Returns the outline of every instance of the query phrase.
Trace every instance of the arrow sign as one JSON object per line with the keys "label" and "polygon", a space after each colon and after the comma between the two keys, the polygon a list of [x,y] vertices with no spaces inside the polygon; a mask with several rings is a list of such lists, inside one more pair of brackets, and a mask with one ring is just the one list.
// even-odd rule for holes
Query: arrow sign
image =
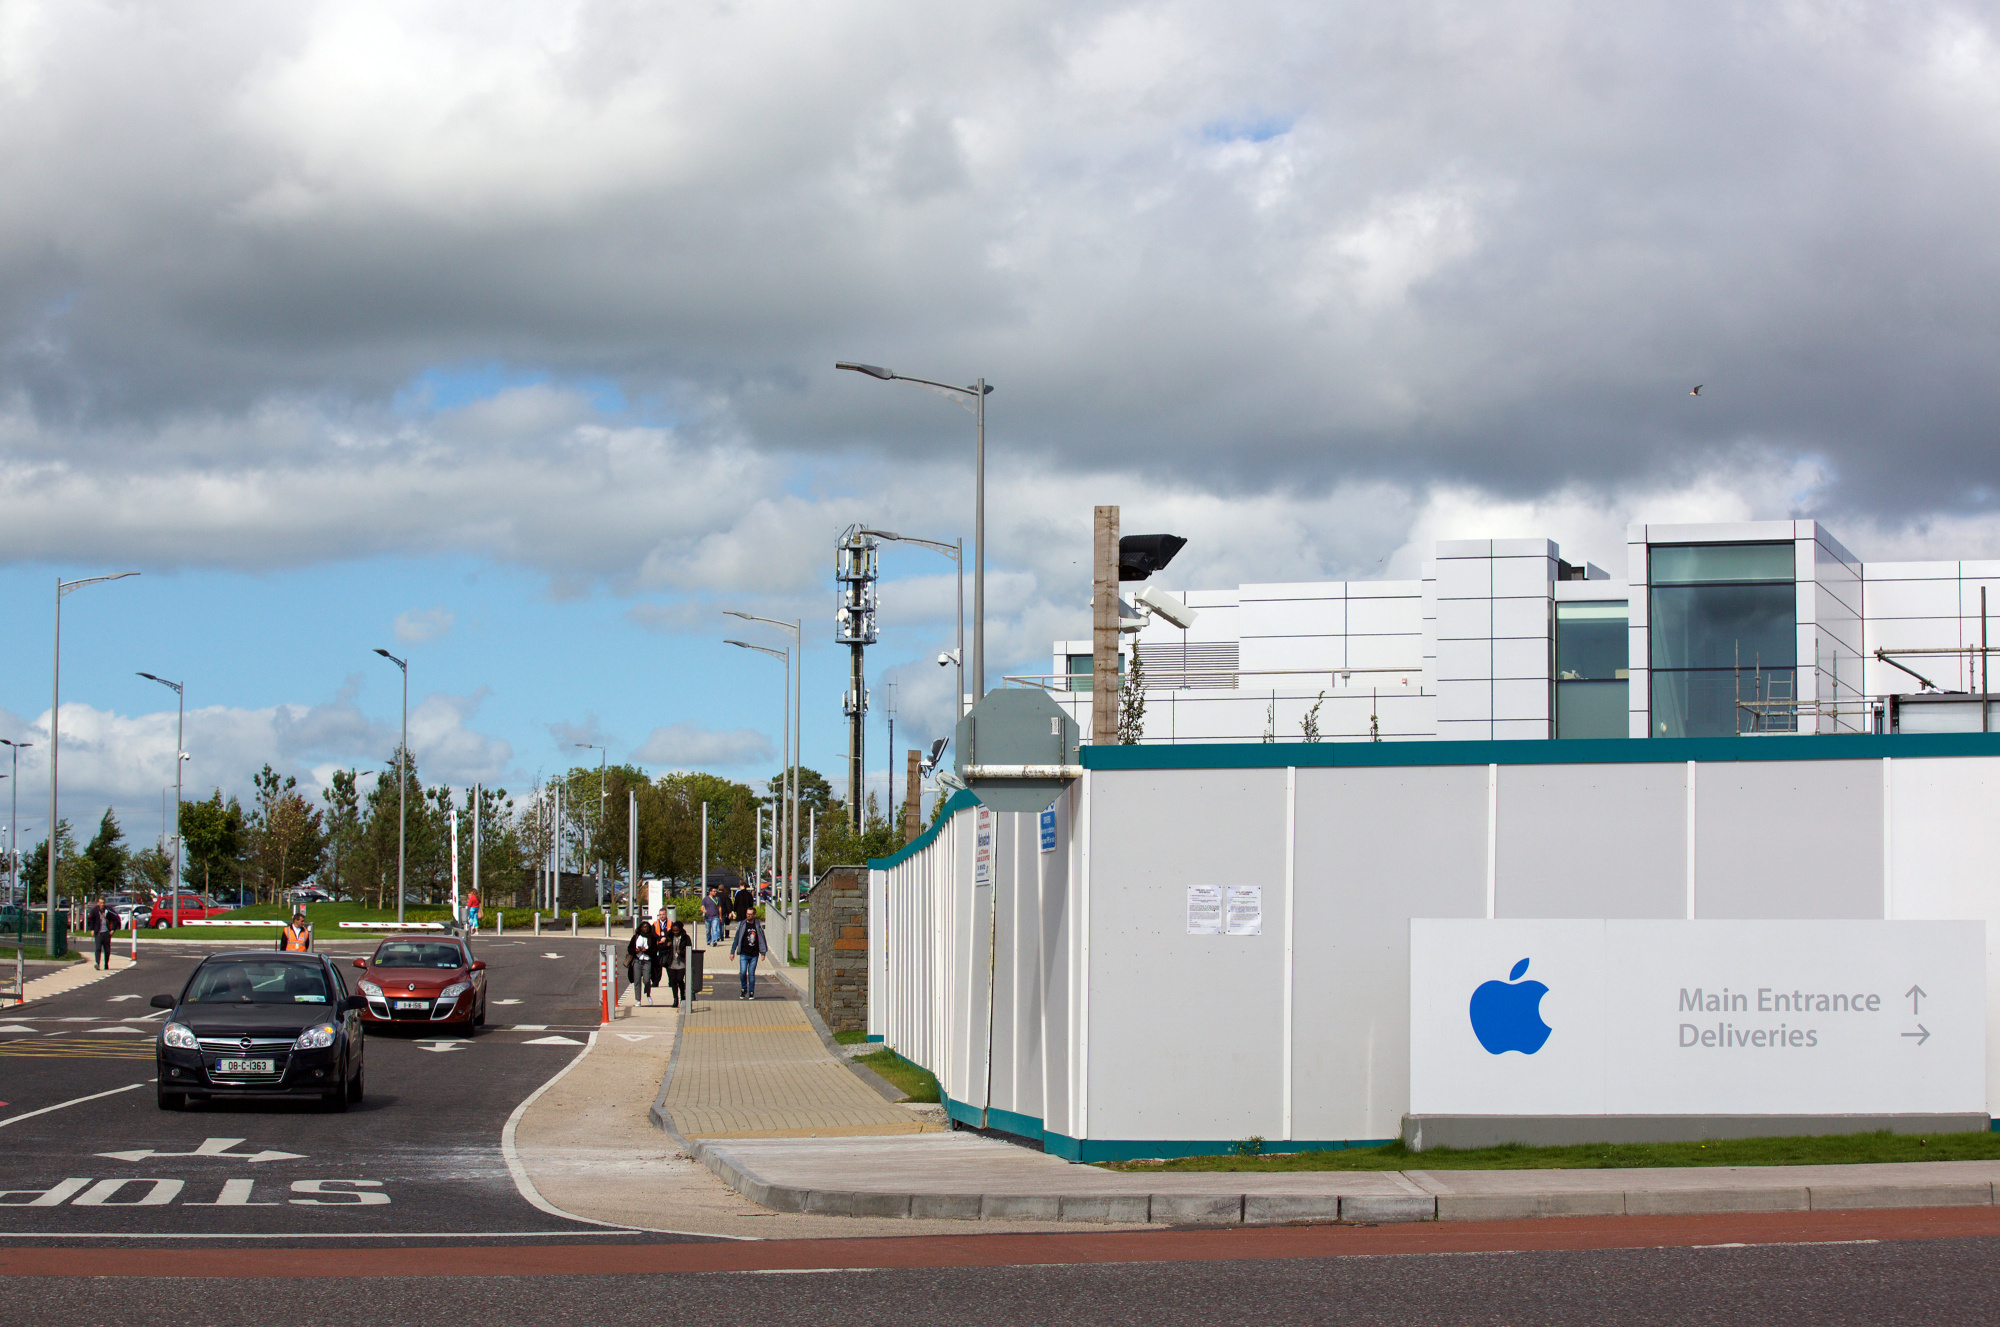
{"label": "arrow sign", "polygon": [[1919,1004],[1920,999],[1928,995],[1919,985],[1913,985],[1905,994],[1906,998],[1911,998],[1913,1002],[1913,1015],[1920,1012]]}
{"label": "arrow sign", "polygon": [[1919,1023],[1917,1032],[1906,1032],[1900,1035],[1905,1038],[1916,1037],[1920,1046],[1926,1042],[1931,1035],[1923,1025]]}
{"label": "arrow sign", "polygon": [[98,1153],[99,1156],[134,1162],[155,1158],[182,1157],[209,1157],[256,1162],[289,1159],[303,1159],[304,1154],[267,1150],[251,1154],[232,1152],[228,1149],[247,1140],[240,1138],[207,1138],[195,1151],[178,1153],[143,1150]]}
{"label": "arrow sign", "polygon": [[130,1000],[135,1000],[141,998],[138,994],[125,994],[109,997],[110,1002],[118,1002]]}
{"label": "arrow sign", "polygon": [[460,1041],[443,1041],[439,1042],[427,1042],[419,1043],[419,1048],[426,1051],[435,1052],[447,1052],[462,1049],[467,1043]]}

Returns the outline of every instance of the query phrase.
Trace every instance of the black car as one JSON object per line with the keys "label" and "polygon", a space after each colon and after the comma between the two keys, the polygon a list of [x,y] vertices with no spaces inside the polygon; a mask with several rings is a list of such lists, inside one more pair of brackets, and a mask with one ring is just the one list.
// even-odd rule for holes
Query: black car
{"label": "black car", "polygon": [[155,995],[151,1006],[172,1010],[156,1039],[159,1108],[178,1111],[189,1099],[245,1095],[318,1096],[330,1110],[343,1111],[363,1097],[363,1034],[358,1013],[366,999],[350,994],[337,967],[320,954],[256,951],[215,954],[197,966],[179,996]]}

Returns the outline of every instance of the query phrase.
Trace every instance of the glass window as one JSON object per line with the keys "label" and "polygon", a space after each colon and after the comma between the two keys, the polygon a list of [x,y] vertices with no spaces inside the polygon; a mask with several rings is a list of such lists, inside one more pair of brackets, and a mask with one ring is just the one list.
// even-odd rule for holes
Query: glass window
{"label": "glass window", "polygon": [[1737,701],[1782,703],[1793,699],[1796,674],[1790,669],[1754,671],[1747,667],[1741,670],[1731,669],[1669,671],[1652,673],[1652,735],[1660,737],[1698,737],[1796,731],[1796,715],[1781,708],[1772,712],[1739,710]]}
{"label": "glass window", "polygon": [[1556,737],[1563,739],[1622,738],[1629,736],[1628,705],[1628,682],[1620,681],[1565,682],[1557,686]]}
{"label": "glass window", "polygon": [[1796,663],[1796,591],[1792,582],[1770,585],[1671,586],[1651,590],[1651,665],[1654,669],[1789,667]]}
{"label": "glass window", "polygon": [[[1092,654],[1073,654],[1067,656],[1068,689],[1073,692],[1089,692],[1092,688],[1092,677],[1094,673],[1094,660]],[[1124,671],[1125,656],[1121,653],[1118,660],[1118,670],[1121,678]]]}
{"label": "glass window", "polygon": [[257,961],[226,961],[206,964],[197,971],[187,996],[190,1002],[228,1004],[329,1004],[325,973],[318,965],[274,960]]}
{"label": "glass window", "polygon": [[1628,607],[1626,601],[1557,602],[1556,668],[1559,681],[1599,681],[1626,678],[1628,659]]}
{"label": "glass window", "polygon": [[1650,583],[1654,585],[1795,580],[1796,558],[1794,544],[1789,543],[1668,546],[1654,546],[1649,549]]}
{"label": "glass window", "polygon": [[371,966],[385,968],[424,968],[455,969],[465,964],[458,945],[448,942],[385,942],[379,947]]}

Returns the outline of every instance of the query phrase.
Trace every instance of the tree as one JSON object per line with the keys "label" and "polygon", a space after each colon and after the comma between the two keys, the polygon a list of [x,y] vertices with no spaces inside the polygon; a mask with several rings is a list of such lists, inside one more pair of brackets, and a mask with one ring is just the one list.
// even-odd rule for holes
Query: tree
{"label": "tree", "polygon": [[[49,844],[46,838],[22,859],[22,879],[31,899],[46,898]],[[79,857],[69,822],[64,818],[57,822],[56,842],[60,861],[65,867]],[[67,878],[70,874],[66,869],[62,873]]]}
{"label": "tree", "polygon": [[1322,739],[1320,724],[1320,714],[1326,692],[1321,691],[1313,706],[1302,716],[1301,725],[1303,741],[1307,743],[1319,743]]}
{"label": "tree", "polygon": [[124,884],[129,854],[123,845],[123,834],[112,808],[107,807],[96,833],[82,856],[90,864],[89,880],[83,883],[83,892],[108,892],[120,889]]}
{"label": "tree", "polygon": [[1145,697],[1141,656],[1136,648],[1132,651],[1132,665],[1118,693],[1117,737],[1119,744],[1138,744],[1143,736],[1146,701]]}
{"label": "tree", "polygon": [[234,796],[225,805],[220,789],[215,789],[207,801],[182,803],[179,822],[184,848],[183,860],[187,886],[208,892],[239,887],[241,874],[239,860],[244,838],[244,812]]}
{"label": "tree", "polygon": [[255,887],[275,902],[317,870],[323,858],[325,838],[322,815],[297,790],[296,777],[278,776],[267,763],[254,781],[257,792],[256,803],[248,824],[248,862]]}
{"label": "tree", "polygon": [[324,823],[327,864],[324,878],[328,892],[339,898],[347,898],[353,891],[352,875],[355,856],[360,847],[361,823],[358,806],[358,771],[350,770],[334,770],[321,796],[326,805]]}
{"label": "tree", "polygon": [[152,845],[131,854],[128,866],[128,880],[135,886],[157,895],[169,891],[172,885],[173,869],[172,853],[157,845]]}

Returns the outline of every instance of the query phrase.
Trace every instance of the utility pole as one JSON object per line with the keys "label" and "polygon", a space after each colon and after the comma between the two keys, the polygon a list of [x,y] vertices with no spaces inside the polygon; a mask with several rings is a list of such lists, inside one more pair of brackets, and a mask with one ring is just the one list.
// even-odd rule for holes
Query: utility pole
{"label": "utility pole", "polygon": [[885,787],[884,820],[892,822],[896,814],[894,753],[894,725],[896,712],[895,683],[889,681],[885,684],[886,700],[885,710],[887,721],[887,749],[885,755]]}
{"label": "utility pole", "polygon": [[903,842],[908,843],[917,836],[920,813],[920,770],[921,752],[911,749],[907,754],[906,779],[906,796],[903,813]]}
{"label": "utility pole", "polygon": [[836,617],[836,642],[850,646],[850,680],[843,704],[849,730],[848,773],[849,820],[855,835],[863,831],[863,801],[865,794],[865,718],[867,707],[863,649],[877,640],[876,614],[878,603],[875,585],[879,575],[878,541],[858,526],[850,526],[843,534],[836,548],[836,578],[841,590],[841,602]]}
{"label": "utility pole", "polygon": [[1120,507],[1102,505],[1094,507],[1093,534],[1092,653],[1092,713],[1091,740],[1094,745],[1110,746],[1117,743],[1117,710],[1119,686],[1119,551]]}

